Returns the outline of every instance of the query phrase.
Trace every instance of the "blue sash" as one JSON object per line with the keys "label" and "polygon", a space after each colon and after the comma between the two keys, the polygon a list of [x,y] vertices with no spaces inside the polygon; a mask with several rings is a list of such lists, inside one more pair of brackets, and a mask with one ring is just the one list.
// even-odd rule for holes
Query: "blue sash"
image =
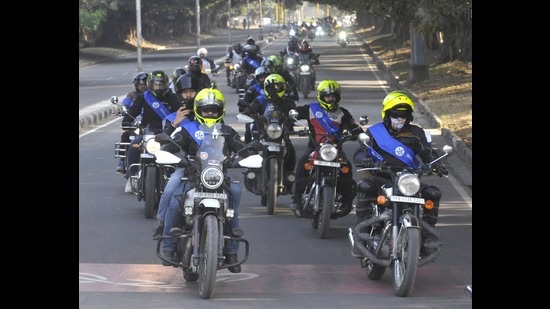
{"label": "blue sash", "polygon": [[201,145],[202,141],[202,139],[198,139],[197,136],[196,132],[198,131],[199,127],[199,123],[196,121],[189,121],[184,123],[183,122],[180,126],[186,130],[199,146]]}
{"label": "blue sash", "polygon": [[370,131],[380,148],[392,155],[410,167],[417,168],[419,167],[420,163],[413,151],[409,148],[394,138],[390,136],[387,130],[381,122],[370,127]]}
{"label": "blue sash", "polygon": [[261,87],[263,86],[258,83],[255,83],[253,86],[256,91],[261,94],[264,93],[264,89]]}
{"label": "blue sash", "polygon": [[255,69],[257,69],[260,65],[260,63],[254,59],[252,59],[248,57],[247,56],[244,60],[252,67]]}
{"label": "blue sash", "polygon": [[152,91],[146,90],[148,91],[144,92],[144,97],[146,102],[157,114],[160,118],[160,119],[164,119],[166,117],[170,114],[170,111],[160,102],[158,102],[154,95],[150,92]]}
{"label": "blue sash", "polygon": [[328,115],[326,111],[321,107],[319,103],[310,103],[310,109],[318,122],[329,135],[334,136],[339,140],[341,139],[341,134],[338,127],[334,124]]}
{"label": "blue sash", "polygon": [[[175,119],[177,112],[174,112],[164,118],[164,120],[167,120],[171,122],[172,123]],[[187,118],[186,118],[178,125],[181,127],[183,127],[183,124],[187,123],[185,122],[189,122],[191,121]]]}

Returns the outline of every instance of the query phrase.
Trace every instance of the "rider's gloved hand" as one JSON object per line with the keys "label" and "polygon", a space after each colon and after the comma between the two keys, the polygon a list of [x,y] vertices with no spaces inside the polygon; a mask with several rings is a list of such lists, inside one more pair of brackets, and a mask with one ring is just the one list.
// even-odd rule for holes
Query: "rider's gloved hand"
{"label": "rider's gloved hand", "polygon": [[448,171],[445,166],[438,162],[437,162],[432,165],[432,169],[433,173],[437,174],[440,178],[441,177],[444,175],[448,175]]}
{"label": "rider's gloved hand", "polygon": [[355,164],[358,165],[356,166],[363,168],[370,168],[374,167],[374,160],[372,158],[368,157],[364,158],[359,162]]}

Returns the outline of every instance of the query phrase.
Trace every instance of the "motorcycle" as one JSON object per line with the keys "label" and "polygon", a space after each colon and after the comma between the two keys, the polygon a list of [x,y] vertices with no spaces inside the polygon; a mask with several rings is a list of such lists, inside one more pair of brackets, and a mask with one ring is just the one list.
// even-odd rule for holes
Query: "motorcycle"
{"label": "motorcycle", "polygon": [[[114,147],[115,159],[123,159],[124,172],[128,168],[128,164],[127,153],[132,141],[136,136],[140,134],[141,128],[141,122],[142,116],[141,114],[134,118],[134,119],[130,124],[126,124],[121,127],[124,130],[128,130],[130,142],[115,141]],[[127,114],[127,107],[124,105],[119,105],[119,98],[116,96],[112,96],[110,100],[112,104],[117,105],[117,109],[113,112],[116,116],[123,117]]]}
{"label": "motorcycle", "polygon": [[349,43],[347,38],[347,34],[345,30],[341,30],[338,34],[338,38],[337,43],[341,45],[342,47],[346,47],[348,44]]}
{"label": "motorcycle", "polygon": [[[392,283],[395,295],[402,297],[408,296],[412,289],[415,281],[417,268],[431,262],[439,255],[442,245],[439,232],[419,217],[422,208],[430,209],[434,206],[433,201],[426,199],[422,196],[420,178],[424,175],[433,175],[431,165],[452,153],[453,148],[446,144],[442,149],[444,154],[427,164],[422,164],[418,167],[394,167],[387,165],[382,161],[376,161],[377,166],[361,168],[356,171],[371,170],[381,171],[391,175],[391,183],[384,184],[381,188],[381,193],[372,205],[374,216],[358,224],[354,229],[349,228],[349,240],[353,249],[354,245],[359,251],[361,267],[366,269],[367,277],[372,280],[380,280],[388,266],[393,270]],[[382,157],[367,144],[371,139],[367,134],[361,133],[358,137],[359,142],[367,146],[366,151],[381,159]],[[425,231],[430,234],[431,242],[423,238],[421,231]],[[430,253],[422,253],[421,246],[428,248]],[[439,172],[440,177],[444,176]]]}
{"label": "motorcycle", "polygon": [[285,142],[290,135],[296,135],[303,136],[307,135],[307,131],[300,131],[290,132],[284,128],[286,117],[278,111],[272,110],[266,112],[266,116],[260,116],[255,119],[243,114],[237,114],[238,121],[248,123],[256,122],[256,128],[252,133],[255,141],[261,145],[260,152],[264,163],[258,168],[249,168],[243,172],[245,186],[248,191],[256,195],[261,195],[261,206],[267,206],[267,214],[272,215],[277,207],[277,200],[279,195],[284,195],[291,194],[292,187],[295,181],[295,177],[294,173],[289,173],[283,168],[285,156],[288,150]]}
{"label": "motorcycle", "polygon": [[[340,139],[335,140],[328,135],[323,135],[315,150],[310,154],[309,159],[304,168],[309,171],[309,180],[301,196],[300,209],[294,212],[295,216],[299,218],[304,217],[312,220],[312,227],[317,230],[319,238],[324,239],[329,238],[330,219],[336,219],[348,215],[354,206],[350,203],[344,203],[344,197],[342,193],[342,188],[352,187],[354,193],[356,190],[356,184],[353,179],[340,176],[350,172],[352,167],[350,162],[346,160],[342,150],[342,145],[353,138],[352,134],[345,130]],[[293,118],[297,121],[298,112],[292,109],[289,114]]]}
{"label": "motorcycle", "polygon": [[[169,135],[163,132],[156,135],[156,140],[162,144],[171,143],[181,150],[175,154],[161,150],[156,154],[170,161],[176,160],[187,168],[186,175],[182,180],[187,183],[180,201],[182,219],[179,225],[171,229],[169,236],[163,236],[157,241],[156,252],[158,257],[163,261],[174,267],[182,268],[184,279],[188,282],[197,282],[200,298],[208,299],[212,297],[218,270],[243,264],[249,257],[249,242],[243,237],[244,233],[241,229],[231,229],[231,221],[234,215],[234,211],[230,202],[229,187],[232,181],[229,177],[224,175],[224,167],[245,167],[258,165],[259,155],[253,155],[237,162],[238,154],[233,154],[229,159],[223,155],[224,137],[219,131],[217,125],[210,128],[201,124],[200,131],[202,140],[196,156],[187,155]],[[225,244],[225,240],[234,240],[244,244],[245,255],[235,263],[226,265],[223,251]],[[176,256],[174,261],[165,258],[161,253],[161,240],[170,238],[176,241]]]}
{"label": "motorcycle", "polygon": [[321,54],[315,54],[314,59],[316,59],[312,62],[309,54],[304,54],[298,53],[298,62],[297,66],[295,70],[295,75],[298,77],[297,82],[297,86],[298,90],[302,93],[304,99],[308,99],[309,93],[313,91],[315,84],[313,80],[314,74],[315,76],[315,71],[313,67],[313,63],[319,64],[318,58]]}
{"label": "motorcycle", "polygon": [[155,133],[145,128],[142,141],[139,145],[140,153],[140,162],[129,166],[132,184],[132,188],[134,188],[134,183],[138,201],[144,201],[144,214],[145,218],[154,218],[158,210],[160,198],[167,182],[171,174],[175,169],[175,163],[163,163],[157,162],[156,154],[160,149],[160,144],[155,141]]}

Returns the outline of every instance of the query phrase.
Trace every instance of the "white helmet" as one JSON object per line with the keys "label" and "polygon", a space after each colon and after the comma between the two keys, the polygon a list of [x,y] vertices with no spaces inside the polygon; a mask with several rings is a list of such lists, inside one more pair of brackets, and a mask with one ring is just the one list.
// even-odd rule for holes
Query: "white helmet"
{"label": "white helmet", "polygon": [[204,58],[208,57],[207,56],[208,51],[207,50],[206,48],[199,48],[197,51],[197,56],[201,57],[201,54],[204,54]]}

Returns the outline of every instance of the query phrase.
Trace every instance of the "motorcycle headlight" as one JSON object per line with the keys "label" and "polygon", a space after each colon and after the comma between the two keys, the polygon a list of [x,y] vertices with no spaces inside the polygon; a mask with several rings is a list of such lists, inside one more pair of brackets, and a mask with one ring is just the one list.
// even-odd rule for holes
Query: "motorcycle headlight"
{"label": "motorcycle headlight", "polygon": [[202,171],[201,176],[201,181],[205,186],[206,188],[211,189],[216,189],[221,186],[224,180],[224,176],[222,170],[216,167],[207,167]]}
{"label": "motorcycle headlight", "polygon": [[156,142],[154,138],[149,138],[145,143],[145,149],[148,153],[153,154],[160,150],[161,146],[159,142]]}
{"label": "motorcycle headlight", "polygon": [[346,32],[340,32],[339,35],[340,39],[345,39],[347,35]]}
{"label": "motorcycle headlight", "polygon": [[300,67],[301,71],[308,72],[310,70],[310,66],[308,65],[303,65]]}
{"label": "motorcycle headlight", "polygon": [[288,66],[291,66],[293,63],[293,59],[291,58],[287,58],[286,62]]}
{"label": "motorcycle headlight", "polygon": [[279,124],[275,123],[272,123],[268,125],[266,129],[267,136],[271,139],[277,139],[281,136],[283,132],[282,128]]}
{"label": "motorcycle headlight", "polygon": [[325,161],[333,161],[336,159],[338,152],[335,146],[330,144],[326,144],[322,146],[321,147],[319,151],[320,154],[322,159]]}
{"label": "motorcycle headlight", "polygon": [[406,173],[408,174],[404,174],[400,175],[397,182],[399,191],[404,195],[407,196],[412,196],[418,193],[418,192],[420,188],[420,181],[418,177],[414,174],[412,174]]}
{"label": "motorcycle headlight", "polygon": [[295,30],[293,29],[292,29],[289,31],[289,35],[292,36],[296,35],[295,34]]}
{"label": "motorcycle headlight", "polygon": [[234,63],[234,70],[239,70],[240,68],[240,64],[236,63],[235,65]]}

